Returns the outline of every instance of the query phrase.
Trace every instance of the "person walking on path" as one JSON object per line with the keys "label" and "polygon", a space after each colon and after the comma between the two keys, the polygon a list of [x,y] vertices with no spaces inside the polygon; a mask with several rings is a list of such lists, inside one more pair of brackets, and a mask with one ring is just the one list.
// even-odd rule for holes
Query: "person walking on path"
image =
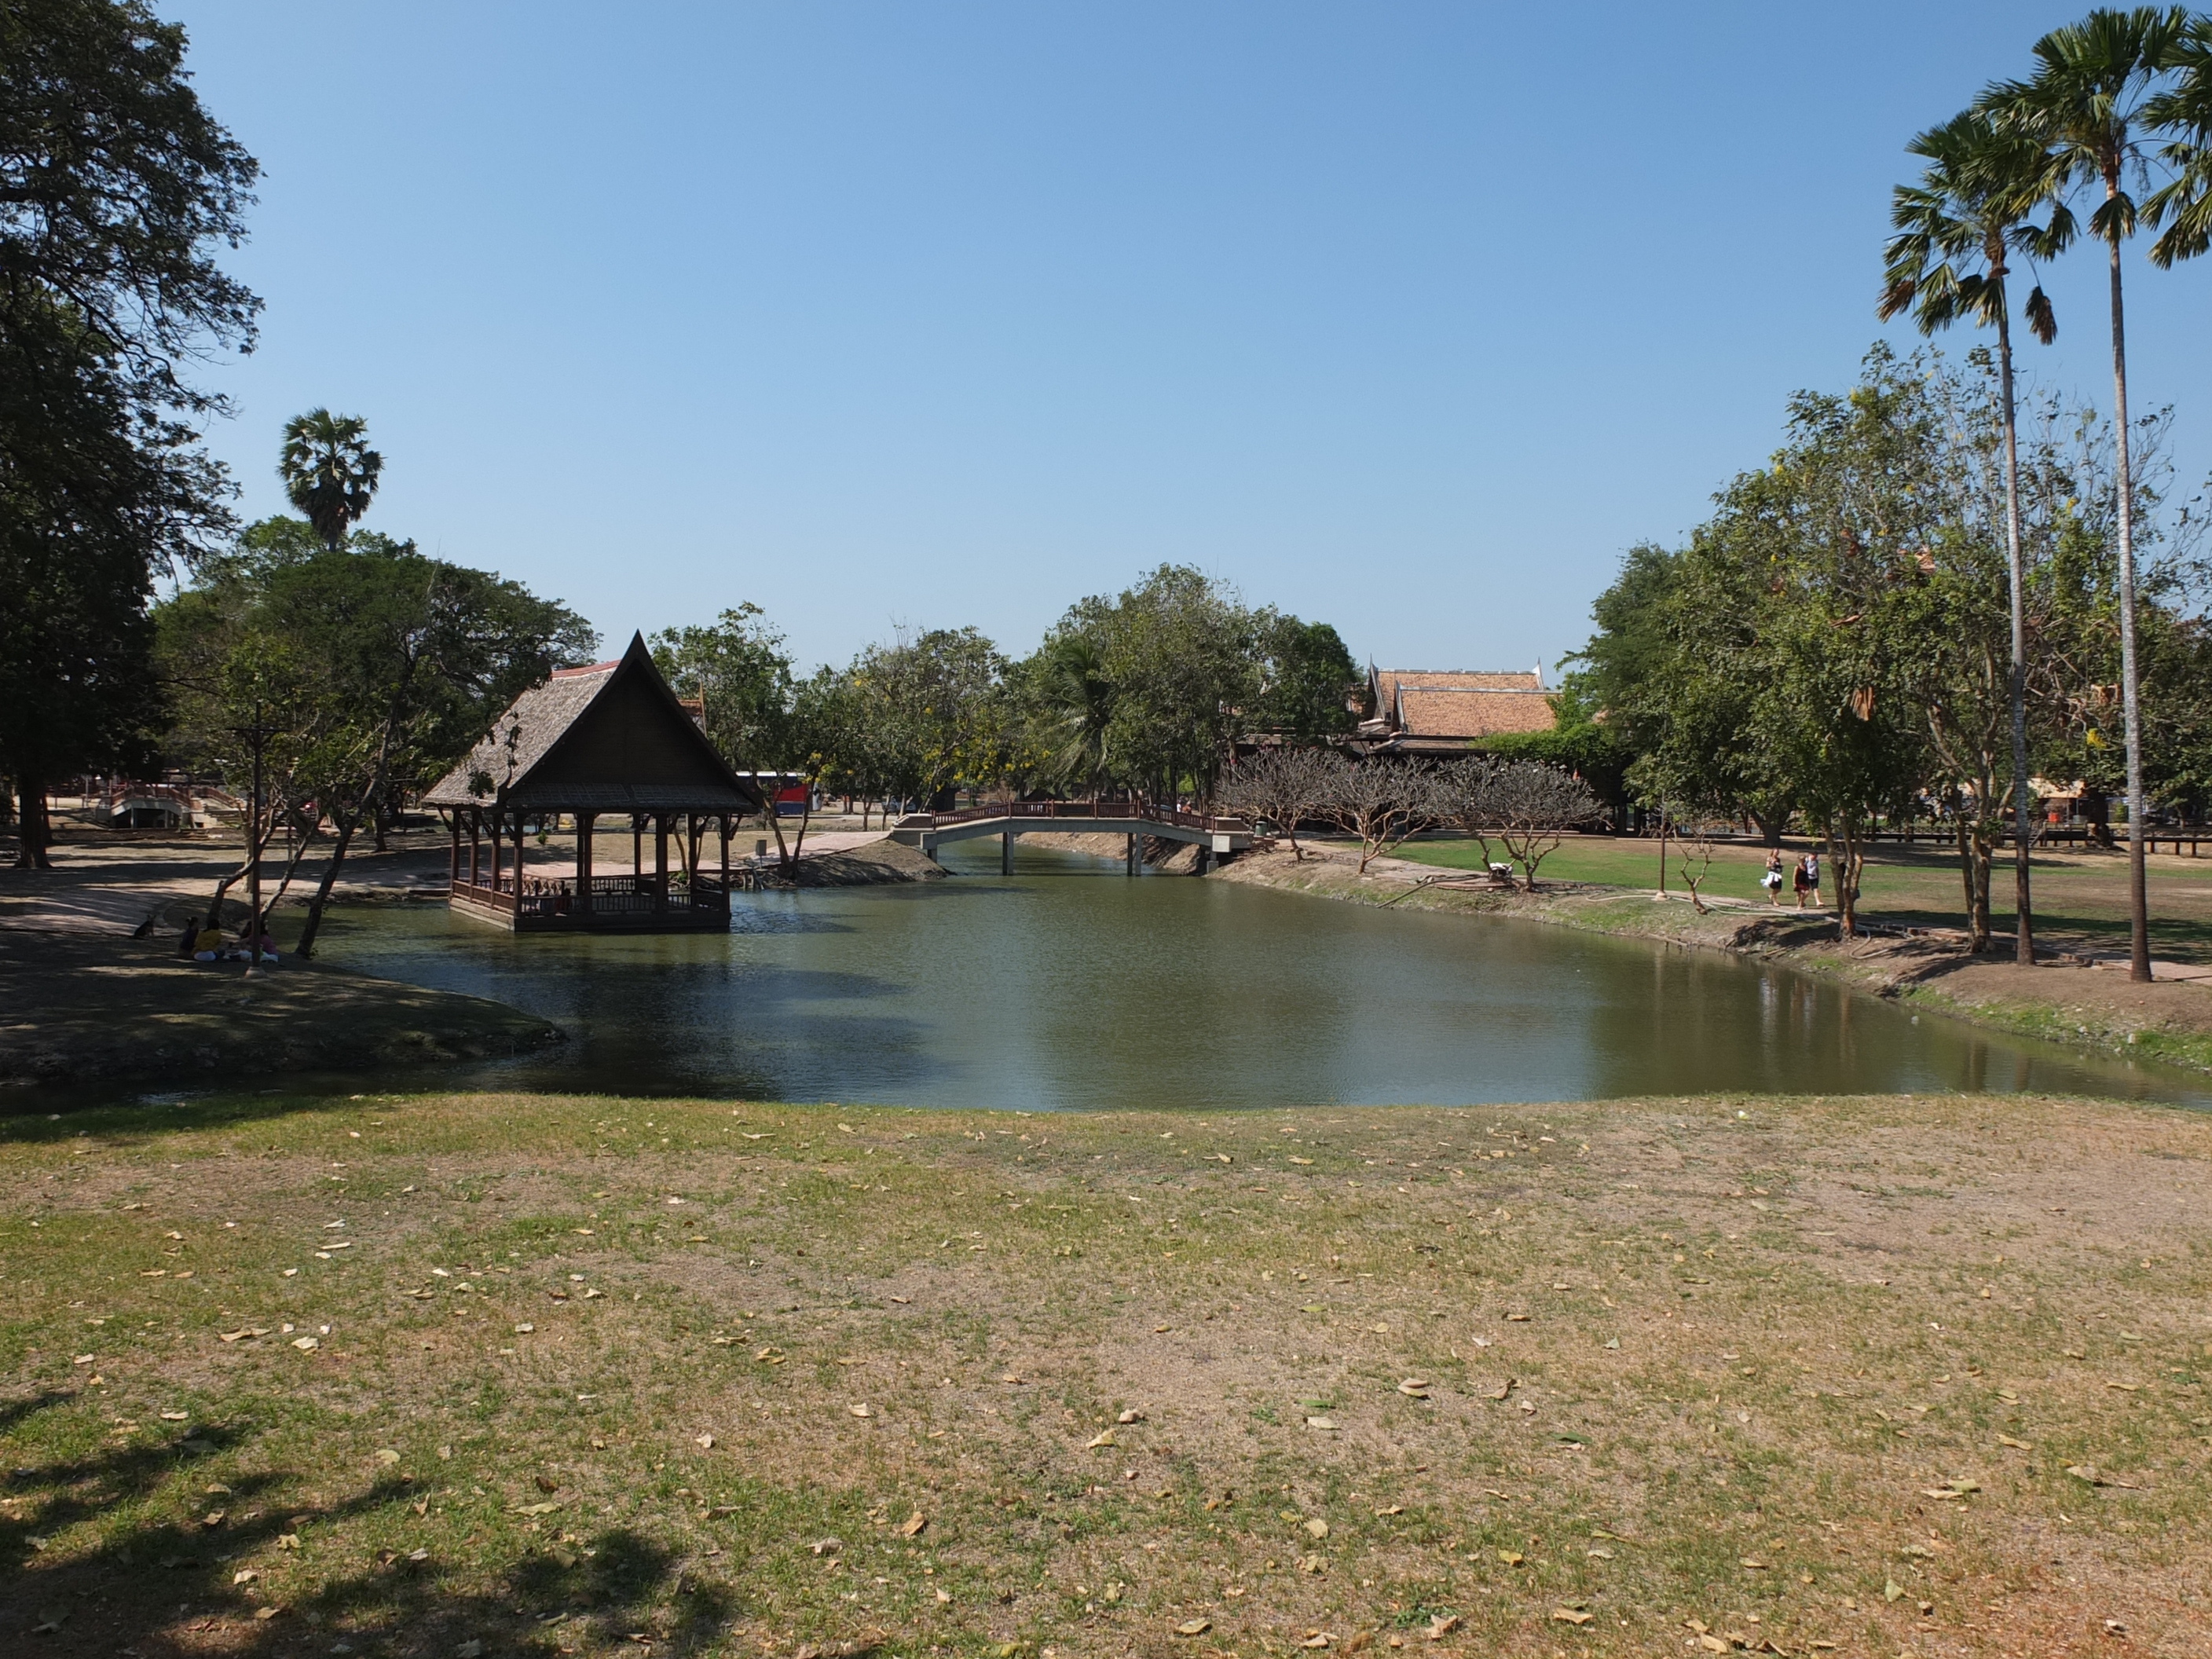
{"label": "person walking on path", "polygon": [[1778,849],[1771,852],[1764,872],[1760,878],[1760,884],[1770,904],[1778,904],[1779,893],[1784,881],[1781,852]]}
{"label": "person walking on path", "polygon": [[1808,852],[1798,865],[1794,884],[1800,909],[1806,908],[1808,901],[1812,908],[1820,908],[1820,868],[1818,851]]}

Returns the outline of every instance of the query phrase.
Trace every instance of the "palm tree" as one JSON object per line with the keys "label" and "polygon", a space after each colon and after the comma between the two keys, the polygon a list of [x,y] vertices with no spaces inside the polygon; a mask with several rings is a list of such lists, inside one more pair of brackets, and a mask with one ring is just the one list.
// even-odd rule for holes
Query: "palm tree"
{"label": "palm tree", "polygon": [[1040,732],[1047,752],[1041,770],[1060,787],[1097,790],[1108,779],[1107,732],[1113,714],[1113,692],[1097,641],[1085,633],[1069,633],[1050,642],[1042,653],[1036,690],[1041,714]]}
{"label": "palm tree", "polygon": [[[2005,473],[2010,629],[2009,699],[2015,850],[2016,961],[2034,963],[2030,883],[2029,781],[2026,728],[2025,618],[2014,372],[2007,281],[2013,252],[2032,256],[2047,246],[2045,234],[2027,221],[2053,192],[2048,156],[2039,142],[1996,125],[1986,113],[1971,111],[1917,137],[1907,149],[1928,161],[1918,183],[1895,189],[1886,280],[1877,313],[1886,321],[1910,307],[1923,335],[1964,318],[1997,329]],[[2033,289],[2023,309],[2031,331],[2045,345],[2056,338],[2055,314],[2040,286]]]}
{"label": "palm tree", "polygon": [[335,416],[325,408],[317,408],[295,417],[285,424],[278,471],[291,503],[303,513],[331,551],[341,550],[352,525],[365,514],[378,484],[382,462],[381,454],[366,446],[366,422],[359,416]]}
{"label": "palm tree", "polygon": [[2136,650],[2133,507],[2121,259],[2121,245],[2136,228],[2138,208],[2129,185],[2147,184],[2148,167],[2142,146],[2148,105],[2160,89],[2167,63],[2190,31],[2186,9],[2144,7],[2129,10],[2101,9],[2043,37],[2033,48],[2039,66],[2032,80],[1996,83],[1984,94],[1979,106],[2008,129],[2035,138],[2046,147],[2059,194],[2049,233],[2053,251],[2071,240],[2075,223],[2063,198],[2086,188],[2103,193],[2087,223],[2090,234],[2107,246],[2115,399],[2116,483],[2122,670],[2130,851],[2131,978],[2150,981],[2141,730]]}
{"label": "palm tree", "polygon": [[2167,270],[2177,261],[2198,257],[2212,247],[2212,19],[2199,17],[2169,52],[2165,64],[2174,75],[2173,84],[2146,103],[2144,119],[2171,135],[2160,156],[2173,171],[2173,179],[2147,198],[2142,210],[2146,222],[2163,230],[2149,250],[2153,264]]}

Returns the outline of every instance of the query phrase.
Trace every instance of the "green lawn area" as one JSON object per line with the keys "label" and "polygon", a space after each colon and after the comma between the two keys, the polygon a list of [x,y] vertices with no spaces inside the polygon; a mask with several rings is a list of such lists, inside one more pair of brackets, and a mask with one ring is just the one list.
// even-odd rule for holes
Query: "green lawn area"
{"label": "green lawn area", "polygon": [[[2032,866],[2039,942],[2060,949],[2124,952],[2128,938],[2125,854],[2066,851],[2037,854]],[[1944,845],[1883,843],[1870,855],[1862,886],[1862,909],[1869,916],[1912,926],[1964,926],[1963,890],[1955,850]],[[2161,855],[2148,860],[2154,953],[2179,961],[2212,961],[2212,861]],[[1657,885],[1659,845],[1656,840],[1574,837],[1563,843],[1540,867],[1541,879],[1650,889]],[[1705,894],[1760,902],[1758,878],[1767,854],[1758,846],[1717,843]],[[1481,868],[1480,846],[1465,837],[1437,836],[1407,843],[1398,856],[1447,868]],[[1993,925],[2007,933],[2013,928],[2012,868],[2008,850],[1993,874]],[[1670,843],[1669,884],[1680,889],[1679,844]],[[1784,857],[1794,860],[1809,843],[1792,839]],[[1823,896],[1832,902],[1832,884]]]}
{"label": "green lawn area", "polygon": [[0,1652],[483,1659],[655,1654],[1039,1659],[1376,1650],[1618,1657],[1684,1651],[2054,1653],[2110,1649],[2114,1620],[2143,1653],[2194,1651],[2212,1610],[2204,1309],[2212,1282],[2212,1121],[2184,1112],[2038,1099],[1682,1100],[1477,1109],[1036,1116],[529,1096],[307,1098],[269,1093],[0,1123]]}

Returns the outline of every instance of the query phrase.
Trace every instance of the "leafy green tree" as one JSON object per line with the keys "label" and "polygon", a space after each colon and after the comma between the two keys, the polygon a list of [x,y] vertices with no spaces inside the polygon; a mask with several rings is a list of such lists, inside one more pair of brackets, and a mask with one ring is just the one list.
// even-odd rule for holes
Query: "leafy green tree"
{"label": "leafy green tree", "polygon": [[[2010,639],[2008,686],[2015,846],[2016,957],[2025,966],[2033,963],[2025,589],[2020,516],[2016,407],[2008,280],[2014,252],[2031,256],[2051,241],[2030,220],[2053,192],[2051,160],[2036,137],[1994,121],[1985,112],[1969,111],[1916,137],[1908,150],[1928,161],[1918,181],[1894,191],[1887,273],[1877,313],[1887,320],[1910,308],[1922,332],[1930,334],[1963,318],[1996,328],[2006,506],[2005,526]],[[2056,337],[2056,320],[2049,300],[2039,285],[2027,296],[2024,313],[2036,337],[2047,345]],[[1985,891],[1976,914],[1987,916]]]}
{"label": "leafy green tree", "polygon": [[1086,637],[1110,693],[1102,751],[1111,757],[1113,781],[1170,805],[1186,783],[1201,797],[1210,797],[1220,769],[1264,690],[1260,621],[1230,590],[1194,568],[1163,565],[1118,596],[1087,598],[1067,611],[1051,638]]}
{"label": "leafy green tree", "polygon": [[[2144,841],[2145,801],[2136,635],[2135,523],[2121,256],[2122,245],[2137,227],[2138,207],[2130,185],[2147,173],[2144,136],[2168,64],[2189,40],[2191,18],[2184,8],[2094,10],[2083,21],[2050,32],[2036,43],[2037,70],[2029,81],[1999,82],[1984,94],[1981,106],[2003,124],[2046,146],[2060,191],[2099,193],[2087,229],[2106,246],[2108,267],[2117,453],[2118,544],[2124,713],[2130,835],[2131,976],[2141,982],[2151,979]],[[2063,196],[2050,228],[2054,246],[2063,246],[2075,230],[2071,212]]]}
{"label": "leafy green tree", "polygon": [[649,642],[656,665],[678,696],[703,702],[706,734],[734,768],[747,771],[780,768],[784,763],[793,682],[793,665],[783,639],[758,605],[747,602],[723,612],[714,624],[668,629],[654,635]]}
{"label": "leafy green tree", "polygon": [[336,416],[326,408],[318,408],[289,420],[284,428],[278,471],[292,505],[301,512],[329,550],[342,549],[353,526],[365,514],[380,482],[382,455],[368,446],[366,421],[358,416]]}
{"label": "leafy green tree", "polygon": [[1362,678],[1337,630],[1328,623],[1310,623],[1269,610],[1257,613],[1255,629],[1260,657],[1261,690],[1243,723],[1245,733],[1267,732],[1307,739],[1348,732],[1358,725],[1352,702],[1361,689]]}
{"label": "leafy green tree", "polygon": [[[324,909],[357,832],[389,799],[425,787],[460,757],[513,697],[558,667],[590,659],[597,635],[569,610],[491,574],[423,557],[411,544],[355,531],[343,549],[292,560],[239,555],[210,562],[210,574],[158,609],[161,665],[180,717],[169,744],[173,759],[216,769],[235,788],[248,762],[239,733],[260,731],[268,805],[256,829],[260,847],[288,813],[311,833],[327,821],[333,837],[296,951],[312,956]],[[251,547],[288,546],[293,533],[263,524],[240,539]],[[242,691],[240,665],[255,665],[253,685]]]}
{"label": "leafy green tree", "polygon": [[218,251],[240,239],[257,165],[200,105],[184,69],[185,33],[139,4],[108,0],[11,0],[0,19],[0,771],[12,777],[23,805],[19,864],[46,864],[45,793],[49,781],[83,766],[142,764],[161,715],[148,665],[153,635],[145,616],[155,572],[192,562],[228,531],[227,478],[199,446],[198,422],[224,405],[185,377],[188,362],[216,348],[251,345],[258,301],[216,264]]}

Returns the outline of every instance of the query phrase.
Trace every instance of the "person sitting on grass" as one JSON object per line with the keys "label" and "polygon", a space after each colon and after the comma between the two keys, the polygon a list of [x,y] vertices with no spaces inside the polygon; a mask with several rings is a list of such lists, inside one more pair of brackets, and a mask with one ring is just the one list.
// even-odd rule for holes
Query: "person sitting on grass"
{"label": "person sitting on grass", "polygon": [[191,954],[195,962],[213,963],[220,958],[223,947],[223,939],[218,927],[210,921],[201,924],[195,937]]}

